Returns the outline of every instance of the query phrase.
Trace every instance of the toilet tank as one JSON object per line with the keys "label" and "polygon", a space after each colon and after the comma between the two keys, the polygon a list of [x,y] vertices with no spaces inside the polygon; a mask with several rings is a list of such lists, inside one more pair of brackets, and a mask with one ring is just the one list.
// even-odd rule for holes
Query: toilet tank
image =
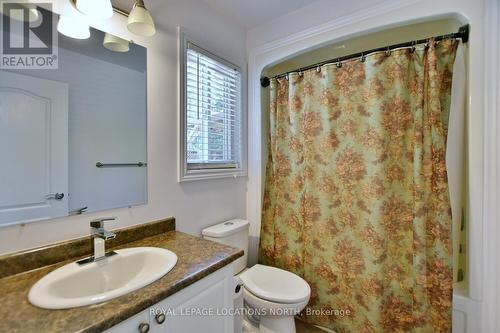
{"label": "toilet tank", "polygon": [[237,259],[233,264],[234,270],[234,274],[237,274],[247,267],[247,258],[249,239],[249,221],[238,219],[233,219],[206,228],[202,230],[203,238],[209,240],[242,249],[244,250],[244,256]]}

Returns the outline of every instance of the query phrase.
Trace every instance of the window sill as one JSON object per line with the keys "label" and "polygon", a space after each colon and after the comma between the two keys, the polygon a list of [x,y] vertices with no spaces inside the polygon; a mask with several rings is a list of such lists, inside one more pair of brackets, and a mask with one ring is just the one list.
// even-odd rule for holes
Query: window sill
{"label": "window sill", "polygon": [[235,179],[239,177],[246,177],[248,173],[244,170],[217,170],[207,171],[205,170],[190,172],[179,176],[178,183],[194,181],[203,180],[217,179],[228,178],[233,178]]}

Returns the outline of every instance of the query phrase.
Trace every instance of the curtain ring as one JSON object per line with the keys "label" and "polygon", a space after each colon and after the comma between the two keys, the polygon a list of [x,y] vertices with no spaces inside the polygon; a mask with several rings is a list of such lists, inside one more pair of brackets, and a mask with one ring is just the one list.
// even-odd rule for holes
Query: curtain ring
{"label": "curtain ring", "polygon": [[301,77],[302,78],[304,74],[302,70],[300,69],[298,73],[299,77]]}
{"label": "curtain ring", "polygon": [[341,63],[340,59],[337,59],[336,66],[337,68],[341,68],[342,66],[342,61]]}
{"label": "curtain ring", "polygon": [[416,49],[416,41],[413,41],[412,43],[412,47],[410,49],[410,53],[414,53]]}
{"label": "curtain ring", "polygon": [[289,74],[287,73],[285,77],[286,80],[289,81]]}
{"label": "curtain ring", "polygon": [[366,58],[363,52],[361,54],[360,60],[361,62],[365,62]]}
{"label": "curtain ring", "polygon": [[321,67],[319,64],[316,69],[316,72],[319,73],[321,72]]}
{"label": "curtain ring", "polygon": [[388,46],[386,52],[385,50],[385,54],[388,58],[391,54],[391,51],[389,47]]}

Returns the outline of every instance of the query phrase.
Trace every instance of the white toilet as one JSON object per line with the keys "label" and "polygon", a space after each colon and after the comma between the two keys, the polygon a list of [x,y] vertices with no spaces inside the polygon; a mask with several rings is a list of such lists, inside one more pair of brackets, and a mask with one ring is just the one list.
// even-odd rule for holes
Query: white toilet
{"label": "white toilet", "polygon": [[250,268],[246,269],[249,235],[249,221],[237,219],[224,222],[207,228],[202,231],[202,235],[206,239],[240,248],[245,251],[245,255],[234,262],[234,274],[240,278],[243,284],[243,295],[245,303],[261,318],[258,324],[259,333],[295,333],[294,315],[298,314],[308,303],[311,291],[307,282],[300,277],[290,272],[273,267],[258,264]]}

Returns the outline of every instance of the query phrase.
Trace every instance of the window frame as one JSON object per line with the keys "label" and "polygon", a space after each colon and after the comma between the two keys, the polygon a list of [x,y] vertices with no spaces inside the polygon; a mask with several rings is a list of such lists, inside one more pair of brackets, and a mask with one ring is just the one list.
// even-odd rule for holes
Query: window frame
{"label": "window frame", "polygon": [[[244,74],[241,67],[228,60],[196,40],[187,35],[183,29],[178,27],[179,43],[179,112],[179,143],[178,148],[179,164],[179,170],[178,181],[181,182],[197,180],[211,179],[246,176],[246,138],[245,133],[246,117],[244,112],[243,103],[244,98],[243,81]],[[239,85],[238,108],[239,126],[237,135],[239,136],[239,147],[234,150],[239,154],[237,162],[238,166],[233,168],[216,167],[212,168],[188,169],[187,156],[187,144],[186,140],[187,134],[187,109],[186,104],[187,96],[186,89],[187,52],[189,44],[193,45],[195,50],[221,63],[238,71],[240,75]]]}

